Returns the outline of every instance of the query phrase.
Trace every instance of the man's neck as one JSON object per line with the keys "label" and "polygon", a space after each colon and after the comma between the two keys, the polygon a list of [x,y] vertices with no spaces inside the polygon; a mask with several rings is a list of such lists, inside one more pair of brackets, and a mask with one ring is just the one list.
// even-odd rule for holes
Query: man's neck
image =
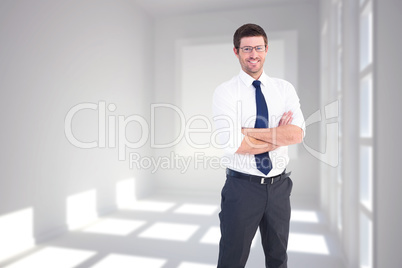
{"label": "man's neck", "polygon": [[263,70],[262,70],[257,73],[250,73],[244,70],[243,71],[253,78],[253,79],[258,80],[261,76],[263,72]]}

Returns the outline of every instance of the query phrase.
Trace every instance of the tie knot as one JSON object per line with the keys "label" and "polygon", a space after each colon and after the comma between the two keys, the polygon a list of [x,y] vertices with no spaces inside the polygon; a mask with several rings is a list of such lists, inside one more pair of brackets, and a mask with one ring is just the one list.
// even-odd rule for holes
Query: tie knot
{"label": "tie knot", "polygon": [[262,82],[258,80],[254,80],[253,83],[252,83],[255,88],[259,88],[261,83]]}

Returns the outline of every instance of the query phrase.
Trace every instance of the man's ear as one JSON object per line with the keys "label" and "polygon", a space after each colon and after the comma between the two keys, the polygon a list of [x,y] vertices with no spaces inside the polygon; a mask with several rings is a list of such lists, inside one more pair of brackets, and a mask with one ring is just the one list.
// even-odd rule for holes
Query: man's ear
{"label": "man's ear", "polygon": [[238,51],[239,50],[235,47],[234,46],[233,50],[237,58],[239,58]]}

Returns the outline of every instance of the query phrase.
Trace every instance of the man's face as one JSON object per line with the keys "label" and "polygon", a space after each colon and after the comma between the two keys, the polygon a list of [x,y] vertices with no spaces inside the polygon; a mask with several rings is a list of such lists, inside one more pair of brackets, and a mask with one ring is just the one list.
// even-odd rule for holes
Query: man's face
{"label": "man's face", "polygon": [[240,42],[240,47],[238,53],[235,47],[234,51],[239,60],[242,70],[257,80],[263,72],[263,66],[268,49],[268,45],[264,52],[258,52],[254,49],[249,53],[243,52],[241,48],[247,46],[253,47],[260,46],[265,46],[264,40],[262,36],[255,36],[251,37],[243,37]]}

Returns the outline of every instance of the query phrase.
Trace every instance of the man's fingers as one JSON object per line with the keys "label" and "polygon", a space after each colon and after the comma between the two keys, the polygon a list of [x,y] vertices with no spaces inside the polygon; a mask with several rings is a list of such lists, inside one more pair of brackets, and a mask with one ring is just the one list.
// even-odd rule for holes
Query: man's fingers
{"label": "man's fingers", "polygon": [[287,111],[289,112],[285,112],[282,116],[280,120],[278,125],[280,126],[282,125],[286,125],[291,123],[293,119],[293,115],[292,111]]}
{"label": "man's fingers", "polygon": [[283,125],[286,117],[287,112],[285,112],[282,116],[279,122],[279,125]]}
{"label": "man's fingers", "polygon": [[286,118],[286,124],[289,124],[291,122],[292,118],[292,113],[289,111]]}
{"label": "man's fingers", "polygon": [[292,115],[289,115],[286,120],[286,125],[290,124],[291,123],[293,119]]}

